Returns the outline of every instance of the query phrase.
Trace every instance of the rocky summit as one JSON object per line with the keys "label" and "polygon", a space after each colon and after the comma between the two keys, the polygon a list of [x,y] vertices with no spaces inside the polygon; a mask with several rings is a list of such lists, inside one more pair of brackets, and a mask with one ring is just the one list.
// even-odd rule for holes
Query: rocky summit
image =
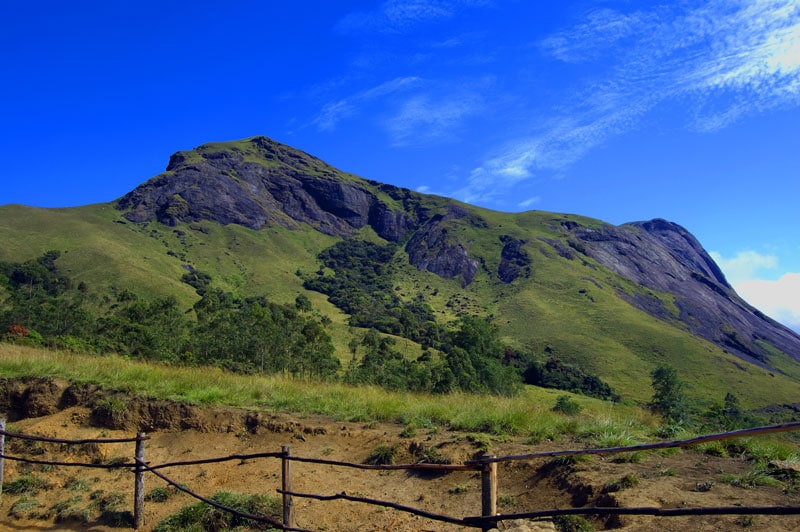
{"label": "rocky summit", "polygon": [[[466,208],[441,199],[441,214],[421,205],[420,195],[409,190],[365,180],[343,173],[312,156],[264,137],[248,139],[243,147],[204,145],[191,152],[178,152],[172,156],[165,172],[140,186],[119,200],[118,205],[128,220],[136,222],[155,220],[172,227],[180,222],[212,221],[220,224],[238,224],[253,229],[275,224],[292,229],[304,223],[325,234],[346,238],[367,226],[389,242],[405,243],[412,264],[446,278],[460,277],[464,286],[472,281],[478,266],[477,260],[469,257],[466,247],[448,236],[449,220],[462,218],[475,219]],[[380,196],[389,197],[396,206],[389,206]]]}

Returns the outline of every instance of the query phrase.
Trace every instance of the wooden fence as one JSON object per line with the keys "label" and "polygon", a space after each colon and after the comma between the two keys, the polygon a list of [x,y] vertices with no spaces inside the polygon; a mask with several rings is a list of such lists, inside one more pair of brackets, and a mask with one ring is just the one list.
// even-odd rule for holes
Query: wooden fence
{"label": "wooden fence", "polygon": [[[608,507],[562,508],[507,514],[497,514],[498,481],[497,463],[596,454],[600,455],[693,446],[702,443],[742,437],[800,430],[800,422],[795,422],[706,435],[687,439],[611,448],[552,451],[499,457],[490,455],[460,464],[430,464],[426,463],[377,465],[361,464],[292,455],[289,445],[282,446],[279,452],[228,455],[224,457],[165,463],[154,465],[147,463],[145,457],[145,442],[150,438],[142,432],[131,438],[69,440],[28,435],[6,431],[5,420],[0,420],[0,497],[2,495],[4,460],[52,466],[126,469],[134,472],[134,495],[133,526],[138,530],[144,527],[144,475],[149,473],[159,478],[176,489],[218,509],[244,519],[265,523],[280,530],[301,531],[305,529],[295,527],[294,498],[305,498],[323,501],[344,500],[389,508],[437,521],[486,530],[492,529],[501,521],[543,518],[564,515],[647,515],[664,517],[698,515],[800,515],[800,506],[742,506],[679,508],[639,507],[632,508]],[[375,471],[398,470],[422,470],[432,472],[479,471],[481,479],[481,515],[462,517],[441,515],[395,503],[341,493],[327,495],[295,492],[292,483],[292,462],[318,464]],[[220,504],[199,494],[165,476],[160,470],[167,468],[250,459],[281,459],[281,487],[275,490],[282,496],[283,508],[282,522],[263,516],[246,514]],[[49,461],[5,454],[5,438],[13,438],[66,445],[128,443],[135,443],[132,462],[108,464]]]}

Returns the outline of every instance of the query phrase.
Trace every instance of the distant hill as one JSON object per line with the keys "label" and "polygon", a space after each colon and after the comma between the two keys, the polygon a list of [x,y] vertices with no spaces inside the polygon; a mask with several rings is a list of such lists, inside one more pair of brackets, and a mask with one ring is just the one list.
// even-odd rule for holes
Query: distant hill
{"label": "distant hill", "polygon": [[304,294],[327,320],[340,360],[350,360],[349,344],[370,326],[394,336],[406,357],[419,356],[436,326],[447,327],[461,316],[489,317],[505,342],[514,349],[576,365],[610,383],[624,399],[648,400],[650,372],[659,364],[671,364],[690,385],[689,393],[700,399],[721,401],[727,391],[738,393],[749,406],[792,402],[800,390],[800,336],[743,302],[696,238],[677,224],[659,219],[616,226],[581,216],[543,212],[502,213],[361,178],[336,169],[315,157],[262,136],[232,142],[212,143],[172,155],[166,170],[114,202],[69,209],[41,209],[11,205],[0,207],[0,261],[25,261],[52,249],[62,252],[56,264],[82,282],[94,302],[126,288],[146,298],[173,294],[187,309],[200,297],[184,276],[188,272],[203,272],[211,286],[243,296],[263,294],[285,304]]}

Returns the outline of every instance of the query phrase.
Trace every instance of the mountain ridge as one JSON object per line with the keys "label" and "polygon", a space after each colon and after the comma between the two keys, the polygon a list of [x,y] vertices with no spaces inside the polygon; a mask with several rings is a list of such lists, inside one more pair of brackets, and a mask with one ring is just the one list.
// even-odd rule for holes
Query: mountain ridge
{"label": "mountain ridge", "polygon": [[[264,137],[253,137],[235,145],[206,144],[194,150],[201,158],[180,151],[171,157],[165,173],[124,195],[117,204],[127,219],[137,223],[154,220],[170,225],[208,220],[222,224],[235,223],[257,230],[274,222],[290,229],[303,222],[326,234],[347,238],[369,225],[381,239],[404,244],[411,264],[446,278],[458,278],[463,288],[473,281],[482,259],[471,256],[465,243],[453,235],[453,221],[462,220],[476,227],[487,227],[487,221],[467,206],[451,200],[439,204],[437,214],[420,208],[422,194],[352,176],[342,181],[339,171],[313,156]],[[659,218],[649,221],[631,222],[617,226],[606,224],[594,229],[569,220],[560,225],[567,235],[567,249],[559,239],[548,242],[560,256],[573,260],[575,254],[589,257],[623,277],[648,288],[678,295],[679,321],[688,325],[691,332],[725,348],[747,361],[763,366],[770,353],[755,340],[763,339],[800,361],[800,338],[743,301],[725,279],[723,273],[693,235],[677,224]],[[496,276],[504,283],[514,282],[526,266],[528,253],[520,253],[525,243],[509,236],[500,251],[502,260]],[[659,319],[667,319],[667,310],[633,298],[628,302]],[[402,211],[383,202],[377,192],[382,192],[402,205]],[[726,322],[725,331],[708,323]],[[254,155],[262,157],[265,164],[253,161]],[[762,326],[768,333],[756,332]]]}
{"label": "mountain ridge", "polygon": [[[388,265],[394,294],[367,294],[370,298],[422,303],[443,326],[462,315],[480,314],[496,322],[504,339],[516,348],[582,365],[639,400],[652,368],[665,362],[679,368],[695,394],[711,399],[732,388],[758,386],[764,395],[783,388],[780,397],[790,397],[800,381],[800,336],[744,303],[694,236],[678,224],[660,219],[618,225],[576,215],[533,211],[502,213],[366,179],[339,170],[306,153],[261,136],[237,141],[210,143],[172,155],[165,170],[110,204],[58,210],[0,207],[0,235],[7,243],[0,251],[0,260],[24,260],[50,249],[69,251],[57,260],[69,270],[90,276],[87,284],[100,298],[129,282],[153,294],[175,294],[187,305],[196,297],[180,277],[188,271],[209,273],[215,286],[245,295],[267,292],[282,301],[291,302],[297,294],[307,294],[331,322],[341,361],[349,360],[348,345],[356,331],[340,309],[335,309],[321,293],[307,291],[305,281],[332,273],[320,263],[319,253],[348,238],[396,245],[398,250]],[[781,380],[769,391],[770,379]]]}

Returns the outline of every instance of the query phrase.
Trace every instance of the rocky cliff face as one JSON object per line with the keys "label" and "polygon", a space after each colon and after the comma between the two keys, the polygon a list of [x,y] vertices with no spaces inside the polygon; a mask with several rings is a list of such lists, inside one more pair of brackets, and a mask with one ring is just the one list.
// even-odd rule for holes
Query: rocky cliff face
{"label": "rocky cliff face", "polygon": [[453,236],[455,224],[449,222],[469,217],[468,211],[455,205],[448,205],[445,214],[435,216],[419,229],[409,241],[406,247],[409,257],[410,263],[422,270],[428,270],[444,278],[460,277],[462,287],[471,283],[478,270],[479,262],[470,257],[467,248],[457,237]]}
{"label": "rocky cliff face", "polygon": [[770,355],[759,341],[769,338],[769,343],[800,360],[800,338],[790,330],[767,317],[741,299],[727,282],[722,272],[692,234],[679,225],[660,219],[593,229],[573,223],[562,224],[570,236],[572,247],[623,277],[648,288],[673,295],[680,315],[675,316],[661,306],[654,306],[652,299],[633,299],[621,293],[633,305],[661,319],[675,322],[688,329],[694,334],[719,345],[743,359],[764,366]]}
{"label": "rocky cliff face", "polygon": [[341,173],[320,160],[266,138],[260,137],[251,140],[245,148],[202,146],[191,152],[180,152],[173,155],[165,172],[137,188],[119,200],[118,207],[128,211],[124,216],[135,223],[154,219],[171,226],[179,222],[213,221],[224,225],[234,223],[257,230],[271,223],[294,229],[302,222],[328,235],[347,237],[368,224],[382,237],[395,242],[404,240],[413,223],[404,210],[390,210],[361,181],[340,179]]}

